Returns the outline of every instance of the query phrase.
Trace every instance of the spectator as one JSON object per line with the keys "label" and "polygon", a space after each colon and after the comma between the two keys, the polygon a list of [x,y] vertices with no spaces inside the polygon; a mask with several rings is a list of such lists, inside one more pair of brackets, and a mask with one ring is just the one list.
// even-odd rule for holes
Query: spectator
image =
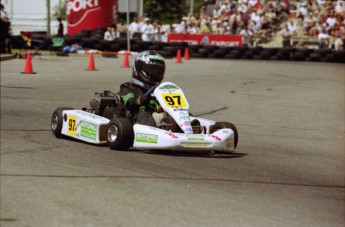
{"label": "spectator", "polygon": [[6,12],[3,4],[0,4],[0,18],[1,16],[0,24],[1,22],[0,29],[0,43],[5,43],[5,49],[0,50],[0,52],[10,53],[12,52],[11,37],[10,32],[10,28],[11,24],[9,18],[8,13]]}
{"label": "spectator", "polygon": [[344,46],[345,44],[345,25],[344,25],[340,27],[338,31],[336,31],[334,44],[334,48],[336,51],[344,49],[345,50]]}
{"label": "spectator", "polygon": [[65,46],[63,49],[63,52],[66,53],[77,53],[75,52],[79,51],[83,50],[83,47],[77,43],[73,43],[73,44]]}
{"label": "spectator", "polygon": [[199,32],[202,34],[206,34],[210,33],[210,29],[208,23],[207,22],[203,22],[200,28]]}
{"label": "spectator", "polygon": [[104,34],[104,40],[111,41],[115,40],[116,36],[116,32],[114,27],[108,27],[106,32]]}
{"label": "spectator", "polygon": [[63,25],[61,17],[58,17],[57,20],[59,24],[58,26],[57,37],[64,37],[64,25]]}
{"label": "spectator", "polygon": [[254,34],[250,26],[248,24],[247,26],[243,26],[242,30],[240,31],[240,35],[242,35],[243,39],[243,46],[245,47],[249,47],[251,45],[252,39],[253,34]]}
{"label": "spectator", "polygon": [[294,34],[296,30],[296,26],[294,22],[294,21],[291,20],[287,22],[289,31],[292,33],[290,34]]}
{"label": "spectator", "polygon": [[302,20],[308,15],[307,4],[306,2],[303,2],[299,8],[297,10],[297,17],[302,19]]}
{"label": "spectator", "polygon": [[330,42],[330,38],[331,38],[330,36],[327,32],[325,27],[323,27],[321,31],[318,35],[319,47],[319,49],[324,49],[328,48],[328,46]]}
{"label": "spectator", "polygon": [[151,23],[150,19],[148,18],[145,19],[145,23],[142,27],[142,40],[145,41],[153,41],[154,27]]}
{"label": "spectator", "polygon": [[196,34],[200,31],[197,30],[199,30],[194,22],[193,22],[188,26],[187,31],[188,33],[192,34]]}
{"label": "spectator", "polygon": [[336,4],[335,10],[336,14],[340,14],[339,15],[345,12],[345,3],[344,1],[340,1],[338,0]]}
{"label": "spectator", "polygon": [[283,43],[283,47],[290,47],[291,45],[291,38],[292,34],[288,27],[288,24],[286,23],[283,28],[280,32],[281,35],[283,40],[282,45]]}
{"label": "spectator", "polygon": [[204,0],[204,4],[206,9],[206,15],[211,17],[213,16],[213,12],[215,4],[216,4],[216,0]]}
{"label": "spectator", "polygon": [[160,23],[155,21],[153,24],[154,30],[154,37],[153,41],[162,42],[163,40],[162,36],[164,35],[164,30],[163,32],[162,27]]}
{"label": "spectator", "polygon": [[126,38],[127,36],[127,27],[124,21],[125,20],[120,19],[118,24],[116,25],[118,34],[117,36],[120,38]]}
{"label": "spectator", "polygon": [[214,16],[211,22],[211,32],[214,34],[219,34],[219,27],[220,21],[218,20],[218,16]]}
{"label": "spectator", "polygon": [[134,17],[128,28],[129,37],[132,38],[134,37],[132,36],[136,33],[141,33],[141,29],[140,26],[141,26],[138,21],[137,17]]}
{"label": "spectator", "polygon": [[336,23],[337,19],[336,19],[334,14],[332,11],[327,18],[326,21],[327,24],[329,29],[332,29]]}

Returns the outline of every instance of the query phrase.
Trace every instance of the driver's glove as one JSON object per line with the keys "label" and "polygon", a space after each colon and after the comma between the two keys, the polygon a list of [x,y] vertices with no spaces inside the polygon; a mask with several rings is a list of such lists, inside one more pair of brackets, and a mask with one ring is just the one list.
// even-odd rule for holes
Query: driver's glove
{"label": "driver's glove", "polygon": [[140,95],[137,97],[136,96],[135,103],[136,105],[140,106],[144,105],[144,104],[146,101],[146,97],[142,94]]}

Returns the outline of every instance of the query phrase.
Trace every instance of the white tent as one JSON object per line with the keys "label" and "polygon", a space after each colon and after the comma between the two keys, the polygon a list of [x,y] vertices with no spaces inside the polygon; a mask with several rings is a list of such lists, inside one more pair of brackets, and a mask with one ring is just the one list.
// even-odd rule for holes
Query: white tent
{"label": "white tent", "polygon": [[[5,9],[9,16],[11,23],[12,35],[18,35],[22,31],[44,31],[48,32],[49,28],[52,35],[57,34],[58,24],[57,19],[52,16],[53,12],[53,8],[60,4],[61,4],[62,0],[2,0],[0,2],[4,5]],[[50,12],[51,16],[50,29],[48,25],[48,6],[50,3]],[[66,22],[64,22],[65,27],[66,29]]]}

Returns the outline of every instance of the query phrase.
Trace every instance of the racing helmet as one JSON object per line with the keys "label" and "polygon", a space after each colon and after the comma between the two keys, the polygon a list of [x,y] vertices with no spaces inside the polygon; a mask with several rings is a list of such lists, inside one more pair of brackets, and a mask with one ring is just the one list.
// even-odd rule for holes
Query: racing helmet
{"label": "racing helmet", "polygon": [[132,82],[146,89],[148,89],[153,86],[156,86],[160,84],[164,78],[165,70],[166,67],[164,58],[158,53],[154,51],[142,51],[135,59],[135,60],[132,72]]}

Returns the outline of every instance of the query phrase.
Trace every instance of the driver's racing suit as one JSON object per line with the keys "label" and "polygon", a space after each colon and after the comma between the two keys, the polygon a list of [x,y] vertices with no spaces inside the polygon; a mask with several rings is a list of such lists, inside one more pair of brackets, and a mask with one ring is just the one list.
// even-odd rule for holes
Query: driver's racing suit
{"label": "driver's racing suit", "polygon": [[151,114],[155,111],[159,111],[160,107],[156,99],[149,98],[145,98],[145,94],[147,90],[131,82],[125,82],[127,83],[121,84],[119,94],[121,97],[125,110],[127,117],[137,123],[143,124],[151,126],[156,126],[156,123]]}

